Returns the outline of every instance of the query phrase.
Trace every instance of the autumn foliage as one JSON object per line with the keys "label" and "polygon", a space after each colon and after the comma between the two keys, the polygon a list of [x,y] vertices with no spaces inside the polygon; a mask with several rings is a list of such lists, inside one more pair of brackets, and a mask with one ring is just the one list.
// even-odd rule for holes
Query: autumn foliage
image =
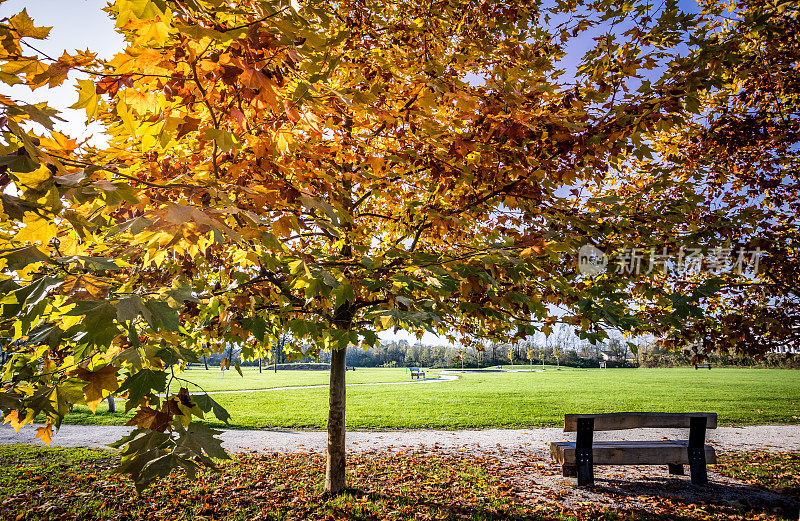
{"label": "autumn foliage", "polygon": [[[382,330],[428,331],[470,344],[489,339],[520,339],[564,320],[592,341],[605,337],[604,326],[669,335],[708,330],[731,307],[722,289],[744,281],[703,277],[668,282],[655,274],[583,276],[575,267],[575,252],[585,243],[615,249],[765,240],[756,224],[770,222],[770,280],[760,286],[796,299],[796,286],[783,287],[796,264],[796,224],[789,219],[792,209],[754,211],[740,190],[787,190],[774,195],[796,206],[796,147],[786,140],[796,139],[796,45],[774,39],[778,27],[796,28],[797,7],[740,6],[729,26],[716,22],[723,14],[714,2],[699,16],[686,15],[670,1],[656,12],[645,2],[558,3],[550,7],[528,2],[310,2],[303,4],[249,0],[230,5],[213,0],[117,0],[107,10],[126,39],[127,49],[105,62],[89,51],[49,58],[36,50],[36,41],[49,35],[23,11],[0,24],[2,82],[38,87],[59,85],[78,72],[76,107],[101,124],[108,142],[96,147],[53,131],[57,110],[2,96],[1,330],[15,343],[1,383],[0,410],[16,428],[39,417],[48,422],[39,435],[46,440],[74,402],[94,408],[109,392],[125,399],[137,430],[125,440],[122,466],[141,486],[179,466],[191,472],[223,454],[212,430],[197,421],[210,413],[227,420],[227,412],[187,382],[179,393],[163,395],[172,381],[183,382],[182,367],[230,343],[241,344],[244,357],[267,356],[280,333],[341,354],[351,344],[374,345]],[[327,471],[339,477],[331,491],[344,487],[344,372],[331,371],[331,451],[341,449]],[[765,48],[737,38],[737,24],[755,24],[756,35],[766,34]],[[785,93],[769,94],[767,72],[786,77]],[[728,67],[769,52],[763,70]],[[594,42],[583,57],[569,57],[569,47],[587,39]],[[712,205],[717,196],[729,198],[737,221]],[[560,69],[577,63],[574,78]]]}

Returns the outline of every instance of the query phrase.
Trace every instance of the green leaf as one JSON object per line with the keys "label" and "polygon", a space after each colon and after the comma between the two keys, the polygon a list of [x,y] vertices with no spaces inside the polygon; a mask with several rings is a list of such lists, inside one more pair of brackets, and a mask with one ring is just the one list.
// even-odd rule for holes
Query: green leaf
{"label": "green leaf", "polygon": [[178,441],[178,446],[183,446],[198,454],[206,453],[210,457],[220,459],[231,459],[222,447],[222,441],[216,438],[222,431],[212,429],[201,423],[193,422],[188,427],[187,431]]}
{"label": "green leaf", "polygon": [[213,413],[217,419],[227,424],[231,416],[224,407],[223,407],[215,401],[207,394],[192,396],[192,399],[203,412],[208,412],[213,411]]}
{"label": "green leaf", "polygon": [[102,257],[82,256],[59,257],[56,260],[63,263],[75,263],[86,269],[93,271],[117,271],[123,269],[112,259]]}
{"label": "green leaf", "polygon": [[180,327],[180,321],[176,310],[172,308],[164,301],[150,300],[145,303],[145,307],[151,312],[151,320],[147,321],[155,330],[164,329],[170,331],[178,332]]}
{"label": "green leaf", "polygon": [[183,467],[189,474],[191,478],[196,471],[197,467],[196,463],[173,452],[170,452],[159,456],[149,461],[140,471],[138,480],[136,482],[137,486],[141,485],[145,486],[159,478],[164,478],[177,468]]}
{"label": "green leaf", "polygon": [[124,324],[129,321],[133,322],[140,314],[148,323],[152,323],[152,316],[149,309],[145,306],[140,296],[134,294],[121,299],[117,305],[117,318],[120,323]]}
{"label": "green leaf", "polygon": [[155,356],[161,360],[166,366],[171,366],[176,364],[180,361],[180,357],[176,350],[170,347],[165,347],[157,350]]}
{"label": "green leaf", "polygon": [[116,393],[121,393],[127,391],[129,394],[128,401],[135,404],[139,402],[144,396],[151,392],[160,393],[166,391],[167,373],[159,370],[146,369],[142,369],[127,378],[120,387]]}
{"label": "green leaf", "polygon": [[242,320],[243,325],[259,342],[265,342],[267,333],[267,323],[263,318],[255,316],[256,317],[247,317]]}
{"label": "green leaf", "polygon": [[75,307],[64,314],[74,316],[86,315],[79,325],[80,334],[75,339],[80,343],[91,344],[101,346],[108,346],[114,338],[119,335],[120,331],[115,322],[116,314],[116,309],[109,301],[82,301],[77,303]]}
{"label": "green leaf", "polygon": [[0,307],[2,307],[2,316],[10,318],[14,317],[20,313],[23,309],[29,309],[35,306],[44,300],[50,290],[53,289],[61,284],[61,279],[50,277],[42,277],[25,286],[17,288],[7,293],[4,297],[0,298]]}
{"label": "green leaf", "polygon": [[238,140],[235,135],[227,131],[210,128],[203,131],[203,139],[210,141],[214,141],[222,152],[227,152],[238,146]]}
{"label": "green leaf", "polygon": [[0,259],[6,259],[6,264],[5,269],[15,271],[23,268],[31,264],[39,262],[48,263],[52,264],[51,259],[34,245],[24,247],[4,250],[0,250]]}
{"label": "green leaf", "polygon": [[109,229],[106,235],[109,237],[129,230],[131,234],[136,235],[149,226],[153,224],[153,221],[143,217],[139,216],[119,224]]}

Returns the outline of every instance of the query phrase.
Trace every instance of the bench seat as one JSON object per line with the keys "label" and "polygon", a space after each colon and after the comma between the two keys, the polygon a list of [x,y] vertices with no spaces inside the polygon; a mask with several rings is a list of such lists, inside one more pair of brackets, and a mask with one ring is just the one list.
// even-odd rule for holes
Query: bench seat
{"label": "bench seat", "polygon": [[[592,446],[592,453],[593,465],[678,465],[689,464],[688,449],[688,441],[672,440],[660,441],[604,441],[594,442]],[[575,450],[576,442],[551,442],[551,460],[566,466],[576,466]],[[716,451],[711,445],[704,445],[706,464],[716,464]]]}

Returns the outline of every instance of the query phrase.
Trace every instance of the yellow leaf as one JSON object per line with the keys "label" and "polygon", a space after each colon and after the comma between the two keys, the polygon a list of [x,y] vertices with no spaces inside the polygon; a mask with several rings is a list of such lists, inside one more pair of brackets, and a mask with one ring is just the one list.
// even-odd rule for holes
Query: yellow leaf
{"label": "yellow leaf", "polygon": [[24,419],[20,420],[18,411],[14,410],[7,414],[5,416],[3,424],[10,423],[17,433],[19,432],[22,427],[25,423]]}
{"label": "yellow leaf", "polygon": [[[163,54],[152,49],[145,48],[143,49],[137,49],[134,51],[139,53],[136,57],[133,64],[135,67],[129,72],[142,72],[145,74],[162,74],[169,69],[167,69],[161,65],[163,63],[168,64]],[[132,58],[130,56],[122,55],[128,58]]]}
{"label": "yellow leaf", "polygon": [[101,278],[87,274],[80,275],[71,275],[67,277],[61,287],[62,291],[67,294],[73,294],[82,290],[88,292],[88,294],[97,299],[101,299],[106,297],[111,285]]}
{"label": "yellow leaf", "polygon": [[242,84],[253,90],[258,91],[259,97],[271,107],[276,110],[279,108],[278,98],[275,89],[275,84],[261,72],[250,68],[244,70],[240,77]]}
{"label": "yellow leaf", "polygon": [[31,84],[34,89],[43,85],[47,84],[49,88],[53,88],[63,83],[67,78],[70,67],[66,62],[58,61],[51,65],[44,71],[38,74],[32,79]]}
{"label": "yellow leaf", "polygon": [[37,427],[36,432],[35,438],[41,438],[44,443],[49,447],[51,443],[53,425],[49,423],[42,427]]}
{"label": "yellow leaf", "polygon": [[395,320],[394,316],[388,315],[383,315],[379,317],[379,320],[382,328],[387,329],[392,326],[395,325]]}
{"label": "yellow leaf", "polygon": [[119,384],[116,374],[119,368],[111,365],[107,365],[97,371],[92,372],[80,367],[69,374],[76,376],[82,380],[88,382],[86,386],[83,387],[86,403],[90,410],[94,413],[101,400],[119,388]]}
{"label": "yellow leaf", "polygon": [[43,165],[31,172],[24,173],[15,171],[14,176],[18,179],[20,184],[24,187],[32,189],[38,189],[39,187],[52,180],[53,176],[52,172],[47,167]]}
{"label": "yellow leaf", "polygon": [[139,115],[144,115],[149,113],[153,113],[157,111],[157,102],[156,93],[152,92],[143,92],[133,89],[127,89],[118,93],[118,97],[122,100]]}
{"label": "yellow leaf", "polygon": [[285,154],[289,152],[289,145],[292,143],[293,139],[291,132],[279,131],[276,137],[276,145],[278,150],[281,154]]}
{"label": "yellow leaf", "polygon": [[58,228],[55,224],[32,213],[26,213],[23,218],[23,223],[26,225],[18,231],[15,239],[20,242],[29,242],[34,243],[38,241],[43,245],[48,244],[49,241],[55,237],[58,232]]}
{"label": "yellow leaf", "polygon": [[98,106],[100,98],[96,91],[96,86],[92,80],[78,80],[77,81],[79,89],[79,100],[69,108],[75,109],[84,108],[86,111],[87,117],[90,121],[95,117],[98,111]]}
{"label": "yellow leaf", "polygon": [[287,216],[283,216],[272,223],[272,227],[276,234],[283,237],[288,237],[292,233],[293,229],[291,218]]}
{"label": "yellow leaf", "polygon": [[144,44],[155,43],[162,47],[166,42],[169,35],[169,25],[157,19],[150,21],[144,21],[137,31],[139,37],[137,39],[137,44]]}
{"label": "yellow leaf", "polygon": [[133,417],[124,425],[131,426],[138,426],[136,427],[162,432],[166,430],[172,417],[167,412],[157,411],[146,406],[142,406]]}
{"label": "yellow leaf", "polygon": [[48,37],[51,27],[35,27],[33,21],[27,13],[26,9],[23,9],[22,11],[14,16],[9,20],[9,24],[13,27],[15,31],[20,38],[27,37],[38,39],[43,39]]}

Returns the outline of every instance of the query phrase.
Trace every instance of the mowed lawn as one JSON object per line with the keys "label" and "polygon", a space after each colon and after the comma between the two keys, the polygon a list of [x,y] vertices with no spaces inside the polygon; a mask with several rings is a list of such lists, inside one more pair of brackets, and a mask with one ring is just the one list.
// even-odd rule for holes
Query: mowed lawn
{"label": "mowed lawn", "polygon": [[[242,367],[242,377],[232,368],[224,373],[217,367],[207,370],[194,368],[175,375],[179,378],[184,379],[191,383],[176,379],[172,382],[170,389],[176,393],[180,387],[186,387],[191,392],[196,392],[201,388],[207,392],[234,390],[266,389],[280,387],[318,385],[327,385],[330,377],[328,370],[280,370],[273,372],[272,368],[264,368],[262,372],[252,367]],[[406,381],[410,379],[409,369],[404,368],[356,368],[356,370],[347,370],[347,383],[369,383]]]}
{"label": "mowed lawn", "polygon": [[[470,428],[560,426],[565,413],[594,413],[619,411],[718,412],[720,425],[800,424],[800,371],[761,369],[657,369],[555,370],[551,368],[543,372],[463,373],[459,381],[400,385],[348,387],[347,400],[347,425],[349,429]],[[328,395],[326,388],[315,388],[212,395],[233,415],[229,426],[243,428],[325,428],[327,416]],[[409,379],[406,369],[360,369],[347,374],[349,384],[358,382],[360,378],[386,382]],[[117,424],[125,421],[123,414],[109,414],[101,407],[95,416],[84,410],[68,418],[68,422],[103,424]],[[311,375],[306,371],[285,371],[280,385],[306,385],[313,381],[325,383],[327,372]],[[231,372],[225,375],[225,385],[234,385],[238,374]],[[212,418],[209,424],[224,426]]]}

